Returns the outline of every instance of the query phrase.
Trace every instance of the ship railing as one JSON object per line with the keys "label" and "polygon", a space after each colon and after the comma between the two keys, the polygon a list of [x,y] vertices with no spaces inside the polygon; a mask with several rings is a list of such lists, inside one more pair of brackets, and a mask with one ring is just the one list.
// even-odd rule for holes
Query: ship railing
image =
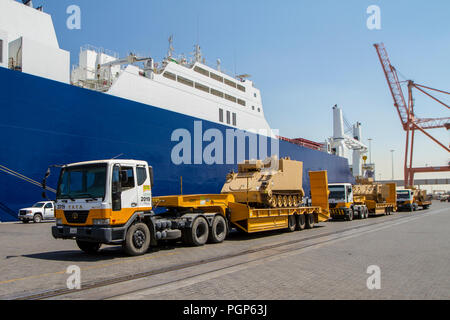
{"label": "ship railing", "polygon": [[111,56],[117,59],[119,58],[119,54],[118,53],[108,49],[106,49],[102,47],[98,47],[88,44],[86,44],[81,47],[81,51],[86,51],[88,50],[93,51],[99,53],[103,53],[109,56]]}

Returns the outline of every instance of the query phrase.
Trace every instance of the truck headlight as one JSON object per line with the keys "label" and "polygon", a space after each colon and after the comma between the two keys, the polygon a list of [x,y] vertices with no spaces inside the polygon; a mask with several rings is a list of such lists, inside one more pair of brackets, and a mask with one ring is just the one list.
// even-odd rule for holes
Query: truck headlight
{"label": "truck headlight", "polygon": [[96,225],[110,225],[110,219],[93,219],[93,224]]}
{"label": "truck headlight", "polygon": [[61,226],[59,225],[63,225],[62,219],[58,218],[57,220],[56,218],[56,225]]}

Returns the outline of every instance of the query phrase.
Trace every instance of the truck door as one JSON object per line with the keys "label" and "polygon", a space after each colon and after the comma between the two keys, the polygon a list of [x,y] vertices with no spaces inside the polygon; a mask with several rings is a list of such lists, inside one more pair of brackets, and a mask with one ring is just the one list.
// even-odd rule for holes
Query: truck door
{"label": "truck door", "polygon": [[147,166],[141,165],[140,167],[139,164],[136,168],[137,185],[138,205],[139,208],[149,210],[152,208],[152,190],[151,186],[150,177]]}
{"label": "truck door", "polygon": [[353,189],[351,185],[350,185],[346,187],[347,189],[347,203],[353,203]]}
{"label": "truck door", "polygon": [[130,166],[121,166],[122,179],[121,184],[122,193],[121,196],[121,201],[122,209],[129,208],[134,208],[138,206],[138,198],[137,194],[136,181],[135,168]]}
{"label": "truck door", "polygon": [[55,218],[54,217],[54,208],[53,203],[47,203],[44,207],[44,217],[42,217],[46,220]]}

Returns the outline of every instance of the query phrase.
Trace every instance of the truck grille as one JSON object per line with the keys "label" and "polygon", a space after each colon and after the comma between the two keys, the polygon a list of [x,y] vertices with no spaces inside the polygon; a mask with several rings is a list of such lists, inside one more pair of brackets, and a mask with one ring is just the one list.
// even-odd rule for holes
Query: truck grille
{"label": "truck grille", "polygon": [[88,217],[89,213],[89,211],[64,211],[64,214],[66,219],[68,223],[72,223],[81,224],[85,223]]}
{"label": "truck grille", "polygon": [[19,215],[26,215],[26,210],[20,210],[19,213]]}

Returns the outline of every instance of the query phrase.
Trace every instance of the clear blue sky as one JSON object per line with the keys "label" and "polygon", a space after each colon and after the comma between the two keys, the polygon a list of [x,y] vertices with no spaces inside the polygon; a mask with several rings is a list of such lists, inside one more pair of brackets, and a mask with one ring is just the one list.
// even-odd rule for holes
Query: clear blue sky
{"label": "clear blue sky", "polygon": [[[450,0],[421,1],[403,0],[349,0],[343,1],[327,0],[291,1],[232,0],[220,1],[206,0],[172,1],[135,0],[131,1],[113,0],[34,0],[35,5],[44,4],[44,10],[52,15],[61,47],[72,52],[72,64],[77,63],[80,45],[90,44],[116,51],[122,56],[130,52],[161,58],[167,53],[169,35],[174,34],[175,52],[189,54],[198,39],[208,62],[214,63],[220,57],[223,67],[233,73],[249,73],[262,92],[266,116],[272,128],[280,128],[281,135],[323,141],[332,134],[332,105],[337,104],[343,107],[346,118],[352,122],[362,121],[364,138],[372,138],[372,156],[377,166],[377,174],[387,179],[391,177],[391,149],[395,150],[395,177],[402,178],[403,169],[404,137],[373,43],[384,41],[392,62],[405,76],[423,84],[450,91]],[[449,154],[418,134],[416,139],[415,166],[444,165],[450,161]],[[449,110],[416,93],[417,115],[427,117],[449,116]],[[68,30],[66,26],[66,8],[72,4],[80,5],[82,16],[81,30]],[[381,30],[367,30],[367,7],[374,4],[381,8]],[[449,134],[443,129],[432,131],[436,137],[445,143],[449,144]],[[450,177],[448,173],[437,176]]]}

